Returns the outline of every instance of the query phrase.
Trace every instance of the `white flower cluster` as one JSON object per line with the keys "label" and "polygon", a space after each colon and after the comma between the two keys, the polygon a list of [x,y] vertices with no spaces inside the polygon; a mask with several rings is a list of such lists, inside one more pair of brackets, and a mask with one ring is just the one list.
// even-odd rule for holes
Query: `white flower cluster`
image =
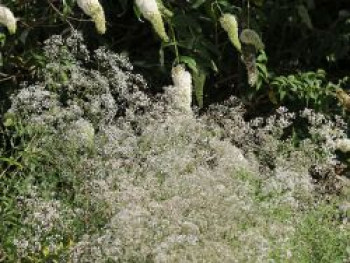
{"label": "white flower cluster", "polygon": [[227,33],[231,42],[238,51],[241,52],[241,44],[239,39],[238,28],[238,24],[237,20],[235,16],[231,14],[224,14],[219,20],[222,27]]}
{"label": "white flower cluster", "polygon": [[162,16],[157,3],[156,0],[135,0],[135,3],[144,17],[152,24],[155,31],[158,35],[163,41],[168,42],[169,38],[166,33],[164,26],[164,22],[163,21]]}
{"label": "white flower cluster", "polygon": [[92,18],[95,23],[96,31],[97,29],[98,33],[103,34],[106,32],[106,23],[104,11],[101,5],[98,0],[77,0],[77,2],[78,6],[82,9],[84,13]]}
{"label": "white flower cluster", "polygon": [[0,24],[6,26],[10,34],[15,34],[17,27],[17,20],[14,15],[10,9],[4,6],[0,5]]}
{"label": "white flower cluster", "polygon": [[175,108],[187,112],[191,112],[192,94],[192,79],[191,74],[187,71],[185,69],[182,65],[178,65],[172,69],[172,78],[174,86],[172,90],[172,97],[174,105]]}

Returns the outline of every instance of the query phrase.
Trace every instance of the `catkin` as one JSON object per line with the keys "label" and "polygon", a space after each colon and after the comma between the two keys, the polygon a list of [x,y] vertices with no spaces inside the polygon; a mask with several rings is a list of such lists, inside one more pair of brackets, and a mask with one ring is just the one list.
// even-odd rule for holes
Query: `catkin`
{"label": "catkin", "polygon": [[92,18],[95,24],[96,29],[100,34],[104,34],[106,31],[106,23],[104,11],[101,5],[98,0],[77,0],[77,2],[78,6],[82,9],[84,13]]}
{"label": "catkin", "polygon": [[174,86],[175,92],[174,97],[174,101],[175,107],[182,110],[186,112],[191,112],[192,94],[192,77],[190,73],[181,65],[172,68],[172,78]]}
{"label": "catkin", "polygon": [[6,26],[10,34],[15,34],[17,27],[17,20],[14,15],[10,9],[4,6],[0,5],[0,24]]}
{"label": "catkin", "polygon": [[240,37],[241,42],[247,45],[252,45],[254,46],[256,50],[261,50],[265,48],[263,43],[260,37],[254,30],[250,29],[244,29],[241,34]]}
{"label": "catkin", "polygon": [[165,30],[164,24],[161,13],[158,7],[156,0],[135,0],[136,5],[146,20],[148,20],[152,25],[154,29],[157,34],[163,41],[168,42],[169,38]]}
{"label": "catkin", "polygon": [[241,52],[241,43],[239,39],[238,28],[238,24],[237,20],[235,16],[231,14],[224,14],[219,20],[222,27],[227,33],[229,37],[230,41],[236,49],[240,52]]}

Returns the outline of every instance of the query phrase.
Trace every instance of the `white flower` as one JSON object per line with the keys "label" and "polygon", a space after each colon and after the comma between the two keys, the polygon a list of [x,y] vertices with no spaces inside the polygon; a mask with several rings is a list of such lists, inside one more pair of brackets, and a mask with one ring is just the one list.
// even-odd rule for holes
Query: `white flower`
{"label": "white flower", "polygon": [[95,23],[96,30],[101,34],[104,34],[106,31],[106,23],[104,11],[101,5],[98,0],[77,0],[77,2],[78,6],[82,9],[84,13],[92,18]]}
{"label": "white flower", "polygon": [[350,139],[339,139],[336,143],[336,149],[340,150],[341,152],[346,153],[350,152]]}
{"label": "white flower", "polygon": [[71,142],[74,144],[78,145],[85,148],[91,148],[94,144],[95,133],[93,125],[88,121],[83,119],[79,119],[71,125],[67,131],[66,138]]}
{"label": "white flower", "polygon": [[16,26],[17,21],[10,9],[4,6],[0,5],[0,24],[6,26],[10,34],[14,34],[16,32],[17,24]]}
{"label": "white flower", "polygon": [[178,65],[172,69],[172,78],[174,85],[174,103],[176,108],[184,110],[188,112],[192,111],[191,110],[192,96],[192,79],[191,74],[187,71],[185,69],[182,65]]}
{"label": "white flower", "polygon": [[237,20],[235,16],[231,14],[224,14],[219,20],[222,27],[227,33],[231,42],[238,51],[241,52],[241,44],[239,39],[238,30],[238,24]]}
{"label": "white flower", "polygon": [[140,10],[142,14],[146,17],[147,15],[154,14],[160,14],[160,13],[156,0],[135,0],[136,4]]}
{"label": "white flower", "polygon": [[158,7],[156,0],[135,0],[135,2],[140,11],[145,18],[146,19],[151,23],[155,31],[158,35],[163,41],[168,42],[169,40],[165,30],[164,23],[162,18],[161,13]]}

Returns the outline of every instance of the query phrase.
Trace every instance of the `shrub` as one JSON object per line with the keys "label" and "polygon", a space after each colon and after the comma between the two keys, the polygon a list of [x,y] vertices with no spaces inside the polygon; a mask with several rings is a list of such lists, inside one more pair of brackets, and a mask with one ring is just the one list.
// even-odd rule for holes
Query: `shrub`
{"label": "shrub", "polygon": [[[5,157],[20,155],[5,173],[6,183],[18,190],[4,193],[2,198],[13,201],[3,210],[10,228],[1,228],[1,252],[7,261],[33,261],[37,262],[58,261],[89,262],[93,261],[152,262],[204,261],[215,262],[228,262],[234,259],[238,262],[264,262],[274,259],[299,259],[304,249],[294,242],[315,220],[308,220],[314,211],[336,215],[336,208],[326,204],[327,210],[317,210],[323,202],[308,172],[310,166],[322,164],[331,168],[334,152],[330,145],[333,140],[344,135],[340,124],[329,121],[323,115],[308,111],[302,115],[310,121],[310,139],[296,143],[286,131],[293,123],[295,115],[282,108],[272,116],[245,121],[243,104],[235,97],[223,105],[212,106],[202,116],[178,108],[170,96],[177,95],[171,92],[149,97],[145,80],[134,72],[126,57],[101,48],[91,55],[82,44],[80,35],[75,33],[66,39],[55,35],[47,41],[46,66],[42,71],[41,80],[34,85],[29,84],[12,98],[13,103],[6,117],[7,129],[15,129],[19,124],[36,132],[10,151],[2,150]],[[343,246],[347,240],[347,225],[334,217],[327,235]],[[345,258],[345,251],[332,246],[330,251],[339,259]],[[306,240],[321,232],[316,228],[302,237]],[[173,92],[182,83],[174,80]],[[328,257],[326,250],[315,244],[322,249],[318,253]],[[189,79],[182,68],[176,68],[186,76],[184,83]],[[34,153],[23,158],[21,152]],[[320,154],[311,154],[317,148]]]}

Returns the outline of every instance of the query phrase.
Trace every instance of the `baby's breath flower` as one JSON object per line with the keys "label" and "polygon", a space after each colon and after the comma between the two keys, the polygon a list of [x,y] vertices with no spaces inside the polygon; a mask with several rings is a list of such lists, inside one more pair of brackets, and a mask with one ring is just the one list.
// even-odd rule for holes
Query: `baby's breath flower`
{"label": "baby's breath flower", "polygon": [[220,22],[222,27],[227,33],[231,42],[238,51],[241,52],[241,44],[239,39],[238,30],[238,25],[237,20],[235,16],[231,14],[225,14],[220,18]]}
{"label": "baby's breath flower", "polygon": [[163,20],[159,9],[156,0],[135,0],[135,2],[140,11],[145,18],[146,19],[152,24],[155,31],[158,35],[163,41],[168,42],[169,38],[166,33]]}
{"label": "baby's breath flower", "polygon": [[77,0],[78,6],[82,9],[84,13],[92,18],[95,23],[96,31],[97,29],[98,33],[103,34],[106,32],[106,23],[104,11],[101,5],[98,0]]}
{"label": "baby's breath flower", "polygon": [[6,26],[10,34],[14,34],[16,31],[17,26],[16,24],[17,20],[14,16],[14,15],[10,9],[4,6],[0,5],[0,24]]}

